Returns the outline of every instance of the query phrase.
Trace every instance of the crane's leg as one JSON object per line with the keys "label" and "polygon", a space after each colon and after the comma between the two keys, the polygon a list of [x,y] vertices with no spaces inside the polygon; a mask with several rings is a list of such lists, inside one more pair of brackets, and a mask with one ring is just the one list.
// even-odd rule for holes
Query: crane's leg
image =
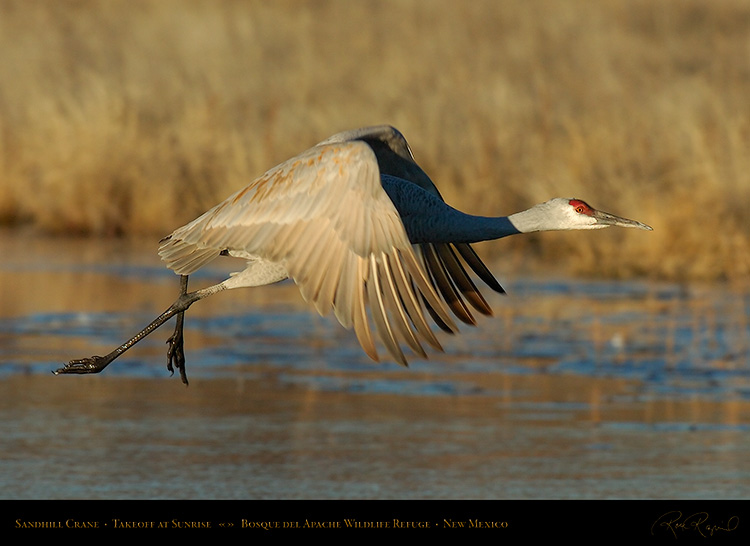
{"label": "crane's leg", "polygon": [[[72,360],[63,367],[55,370],[53,374],[80,374],[99,373],[118,357],[134,345],[158,328],[175,315],[184,320],[184,312],[195,302],[226,288],[224,283],[219,284],[189,293],[187,291],[187,276],[182,276],[181,281],[181,290],[180,295],[172,305],[142,330],[130,339],[105,356],[94,356],[82,359]],[[170,346],[168,350],[168,367],[171,371],[172,361],[180,371],[182,380],[187,385],[184,362],[182,322],[181,320],[174,333],[168,342]]]}
{"label": "crane's leg", "polygon": [[[188,381],[186,376],[186,372],[184,350],[184,311],[177,312],[176,320],[176,324],[174,332],[167,340],[168,347],[167,352],[167,368],[173,375],[175,366],[179,370],[182,382],[187,385]],[[180,297],[184,297],[187,293],[188,279],[188,275],[181,275]]]}

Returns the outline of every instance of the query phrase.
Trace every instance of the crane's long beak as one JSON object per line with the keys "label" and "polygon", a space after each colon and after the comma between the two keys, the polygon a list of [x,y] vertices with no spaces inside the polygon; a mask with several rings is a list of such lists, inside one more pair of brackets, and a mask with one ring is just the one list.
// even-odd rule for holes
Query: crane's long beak
{"label": "crane's long beak", "polygon": [[631,227],[651,231],[653,228],[643,223],[633,220],[617,216],[606,212],[595,210],[593,216],[595,218],[598,225],[607,226]]}

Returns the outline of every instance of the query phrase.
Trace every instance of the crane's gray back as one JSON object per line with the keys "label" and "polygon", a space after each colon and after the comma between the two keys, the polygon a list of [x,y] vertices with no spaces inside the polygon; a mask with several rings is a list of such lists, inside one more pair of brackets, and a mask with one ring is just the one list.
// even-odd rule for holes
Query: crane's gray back
{"label": "crane's gray back", "polygon": [[389,175],[409,181],[417,185],[442,199],[436,187],[429,177],[414,160],[411,150],[404,136],[394,127],[387,125],[382,125],[351,130],[339,133],[320,143],[320,145],[356,140],[360,140],[368,144],[375,154],[379,170],[381,175]]}

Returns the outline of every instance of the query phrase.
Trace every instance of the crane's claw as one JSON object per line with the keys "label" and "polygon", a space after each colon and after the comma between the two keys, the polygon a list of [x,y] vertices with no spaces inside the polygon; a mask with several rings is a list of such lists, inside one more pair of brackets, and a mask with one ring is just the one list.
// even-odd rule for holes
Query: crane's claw
{"label": "crane's claw", "polygon": [[96,355],[88,358],[78,359],[69,361],[64,367],[58,369],[53,372],[55,375],[62,374],[88,374],[101,372],[111,361],[109,358]]}
{"label": "crane's claw", "polygon": [[167,368],[173,375],[175,367],[179,370],[181,379],[184,384],[188,385],[185,366],[184,343],[183,333],[181,328],[176,328],[174,334],[167,339],[168,348],[167,351]]}

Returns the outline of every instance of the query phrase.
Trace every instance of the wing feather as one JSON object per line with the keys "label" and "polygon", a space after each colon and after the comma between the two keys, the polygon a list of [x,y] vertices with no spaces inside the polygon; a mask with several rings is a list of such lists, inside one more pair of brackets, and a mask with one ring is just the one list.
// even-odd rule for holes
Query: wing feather
{"label": "wing feather", "polygon": [[446,272],[450,277],[459,291],[476,310],[485,315],[491,316],[493,311],[469,276],[458,259],[452,247],[447,244],[438,244],[434,246],[438,256],[443,265]]}
{"label": "wing feather", "polygon": [[380,277],[384,279],[383,286],[383,290],[386,300],[386,306],[393,311],[393,322],[400,337],[415,353],[422,357],[427,357],[424,350],[411,327],[411,317],[406,310],[403,304],[393,270],[390,265],[390,260],[388,256],[384,254],[382,260],[379,264]]}
{"label": "wing feather", "polygon": [[434,284],[442,295],[443,299],[446,301],[453,312],[459,319],[467,324],[475,325],[476,321],[456,289],[435,247],[439,245],[427,244],[422,244],[423,252],[428,269],[432,276]]}
{"label": "wing feather", "polygon": [[[366,283],[360,282],[355,282],[352,294],[353,300],[351,309],[353,317],[353,325],[356,336],[366,354],[373,360],[378,361],[379,359],[372,336],[366,310],[367,301],[365,291],[366,287]],[[368,278],[368,261],[363,258],[356,258],[357,266],[357,274],[351,278],[356,279]]]}
{"label": "wing feather", "polygon": [[419,302],[416,296],[416,291],[411,280],[405,271],[401,260],[389,260],[389,266],[396,284],[396,291],[403,300],[404,310],[414,326],[424,340],[434,348],[441,351],[443,350],[440,344],[426,321]]}
{"label": "wing feather", "polygon": [[461,243],[453,245],[464,260],[472,269],[490,288],[499,293],[503,294],[506,292],[491,272],[468,243]]}
{"label": "wing feather", "polygon": [[378,274],[377,256],[373,254],[370,257],[370,271],[374,273],[370,278],[366,284],[372,317],[381,340],[395,360],[399,363],[405,366],[406,362],[404,354],[395,338],[390,322],[387,316],[386,307],[381,286],[381,280]]}

